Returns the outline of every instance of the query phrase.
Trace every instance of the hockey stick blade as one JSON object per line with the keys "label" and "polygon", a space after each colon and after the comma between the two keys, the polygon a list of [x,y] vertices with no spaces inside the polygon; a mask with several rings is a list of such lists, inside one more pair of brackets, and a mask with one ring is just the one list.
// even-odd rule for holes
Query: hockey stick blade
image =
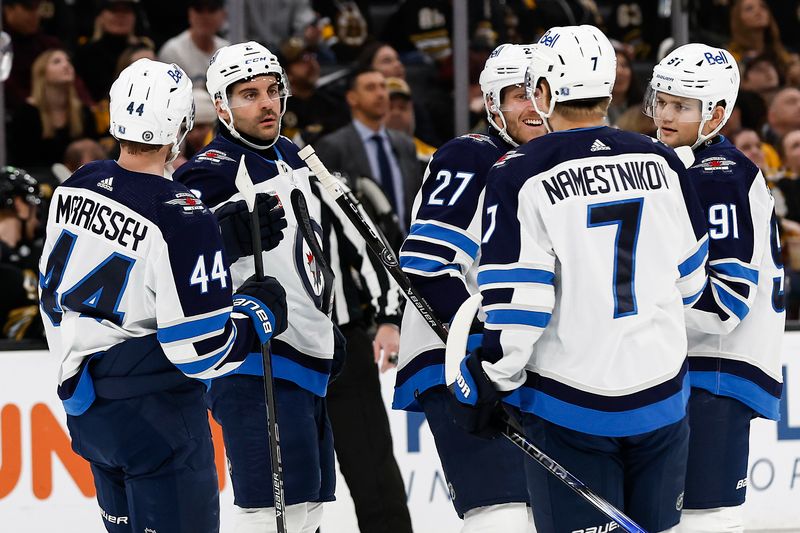
{"label": "hockey stick blade", "polygon": [[[596,509],[615,522],[627,533],[648,533],[631,519],[610,503],[595,493],[577,478],[535,446],[523,433],[521,428],[509,411],[504,407],[497,410],[500,414],[496,422],[504,437],[510,441],[589,503]],[[461,306],[455,315],[450,327],[445,356],[446,384],[451,385],[456,379],[460,364],[466,353],[467,342],[471,326],[481,304],[481,295],[478,293],[467,299]]]}
{"label": "hockey stick blade", "polygon": [[322,247],[317,239],[317,235],[311,224],[308,208],[305,198],[299,189],[293,189],[290,195],[291,204],[301,233],[308,245],[317,263],[321,273],[323,283],[322,300],[324,308],[323,312],[330,316],[332,309],[332,289],[334,282],[334,274],[327,262]]}

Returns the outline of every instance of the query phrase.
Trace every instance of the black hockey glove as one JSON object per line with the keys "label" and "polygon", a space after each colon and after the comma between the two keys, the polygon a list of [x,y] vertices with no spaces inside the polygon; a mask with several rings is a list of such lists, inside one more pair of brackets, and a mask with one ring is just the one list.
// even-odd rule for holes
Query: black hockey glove
{"label": "black hockey glove", "polygon": [[271,333],[267,338],[259,332],[262,344],[272,336],[276,336],[285,331],[287,324],[287,308],[285,291],[276,278],[268,276],[262,281],[256,281],[254,277],[248,278],[239,288],[233,297],[234,311],[246,313],[253,318],[255,324],[258,320],[254,316],[253,310],[258,307],[266,307],[272,315],[270,321]]}
{"label": "black hockey glove", "polygon": [[505,395],[497,390],[482,368],[480,358],[481,348],[477,348],[461,361],[460,372],[455,382],[448,387],[452,394],[449,404],[450,414],[455,423],[464,430],[479,437],[488,438],[494,438],[500,436],[500,430],[497,423],[499,412],[502,408],[500,402]]}
{"label": "black hockey glove", "polygon": [[[232,264],[241,257],[253,255],[250,215],[244,199],[224,205],[215,212],[221,230],[226,257],[229,264]],[[287,227],[287,223],[283,207],[279,206],[277,196],[259,192],[256,196],[256,209],[259,215],[262,252],[276,248],[283,238],[283,229]]]}

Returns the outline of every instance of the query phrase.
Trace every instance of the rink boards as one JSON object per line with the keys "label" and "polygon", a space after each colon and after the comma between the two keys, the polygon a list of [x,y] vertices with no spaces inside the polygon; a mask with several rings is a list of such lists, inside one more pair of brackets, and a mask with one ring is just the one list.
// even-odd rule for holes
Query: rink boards
{"label": "rink boards", "polygon": [[[103,533],[102,519],[94,499],[94,491],[88,465],[70,451],[64,413],[55,393],[56,365],[46,351],[0,352],[0,530],[18,533],[40,533],[52,531],[63,533]],[[786,332],[783,350],[785,391],[781,406],[783,418],[779,423],[756,420],[752,426],[747,508],[747,530],[800,531],[800,376],[800,336],[799,332]],[[391,411],[390,415],[396,456],[405,481],[414,528],[417,533],[441,533],[458,531],[460,522],[453,511],[432,438],[423,417],[419,414]],[[358,531],[352,505],[341,476],[338,481],[337,502],[326,505],[323,533],[352,533]],[[222,488],[222,531],[229,531],[232,493],[225,471],[220,431],[215,427],[218,462]],[[390,404],[394,371],[382,376],[385,403]],[[476,468],[491,468],[491,465],[472,465]]]}

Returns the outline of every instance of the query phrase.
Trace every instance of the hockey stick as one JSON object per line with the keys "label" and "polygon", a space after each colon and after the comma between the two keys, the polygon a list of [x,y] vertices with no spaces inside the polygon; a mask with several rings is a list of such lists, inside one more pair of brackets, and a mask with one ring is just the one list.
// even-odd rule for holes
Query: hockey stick
{"label": "hockey stick", "polygon": [[[467,340],[472,322],[480,305],[481,295],[477,294],[467,299],[456,314],[451,325],[449,340],[447,327],[437,319],[429,305],[414,289],[405,273],[400,268],[396,258],[390,248],[375,233],[352,201],[344,191],[342,184],[329,173],[309,145],[302,149],[299,154],[307,164],[366,241],[372,251],[381,261],[386,269],[398,283],[423,317],[446,345],[445,370],[448,385],[453,383],[459,372],[459,365],[466,351]],[[501,418],[498,422],[504,436],[606,516],[615,521],[628,533],[648,533],[614,506],[592,491],[583,483],[539,449],[526,438],[514,419],[504,409]]]}
{"label": "hockey stick", "polygon": [[334,281],[334,273],[328,264],[311,223],[306,201],[302,193],[299,189],[293,189],[290,196],[293,211],[298,222],[298,226],[314,257],[321,274],[323,283],[322,302],[324,307],[323,312],[330,316],[333,302],[332,295],[332,289]]}
{"label": "hockey stick", "polygon": [[447,342],[447,329],[445,325],[437,320],[431,307],[415,289],[406,275],[402,270],[395,255],[389,246],[380,238],[366,221],[356,206],[344,192],[341,183],[330,174],[316,155],[313,148],[309,145],[298,152],[300,156],[314,173],[324,187],[364,239],[369,248],[381,262],[386,270],[395,280],[408,298],[443,342]]}
{"label": "hockey stick", "polygon": [[[269,347],[270,342],[265,342],[261,347],[264,381],[264,394],[267,413],[267,421],[272,473],[272,480],[277,532],[286,533],[284,487],[280,446],[271,358]],[[235,183],[236,187],[243,196],[249,210],[251,219],[251,233],[256,279],[261,282],[264,278],[264,271],[261,244],[260,226],[256,204],[256,196],[255,189],[245,164],[245,156],[242,155],[238,168]]]}
{"label": "hockey stick", "polygon": [[[615,522],[627,533],[647,533],[643,528],[609,502],[589,489],[585,484],[535,446],[524,434],[514,417],[503,407],[497,423],[503,435],[510,441],[589,503],[596,509]],[[480,306],[482,295],[477,293],[466,300],[460,307],[451,323],[450,332],[445,355],[445,373],[448,386],[453,384],[459,374],[459,366],[466,351],[467,342],[473,320]]]}

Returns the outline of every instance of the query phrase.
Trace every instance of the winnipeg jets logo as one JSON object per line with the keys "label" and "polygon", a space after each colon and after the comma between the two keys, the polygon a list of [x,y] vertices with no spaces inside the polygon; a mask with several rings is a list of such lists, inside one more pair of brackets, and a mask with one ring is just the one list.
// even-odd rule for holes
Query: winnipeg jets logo
{"label": "winnipeg jets logo", "polygon": [[205,207],[200,200],[199,200],[190,193],[185,193],[181,192],[175,194],[175,198],[165,202],[165,204],[175,206],[180,206],[184,212],[191,213],[197,211],[201,211],[205,210]]}
{"label": "winnipeg jets logo", "polygon": [[224,161],[234,162],[235,160],[227,155],[226,153],[218,150],[209,149],[202,153],[197,156],[197,161],[207,161],[216,164],[218,164]]}
{"label": "winnipeg jets logo", "polygon": [[[295,258],[295,267],[299,277],[306,292],[318,309],[322,310],[325,306],[323,301],[325,290],[325,285],[322,267],[319,260],[311,249],[298,227],[295,236],[294,256]],[[318,242],[322,242],[323,238],[323,233],[321,228],[315,220],[311,219],[310,222]]]}
{"label": "winnipeg jets logo", "polygon": [[321,294],[323,286],[323,281],[321,269],[317,260],[312,252],[306,252],[306,266],[311,275],[311,282],[314,288],[314,292]]}

